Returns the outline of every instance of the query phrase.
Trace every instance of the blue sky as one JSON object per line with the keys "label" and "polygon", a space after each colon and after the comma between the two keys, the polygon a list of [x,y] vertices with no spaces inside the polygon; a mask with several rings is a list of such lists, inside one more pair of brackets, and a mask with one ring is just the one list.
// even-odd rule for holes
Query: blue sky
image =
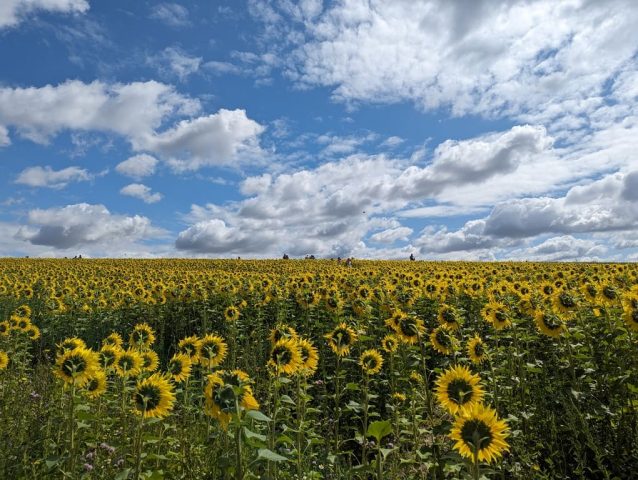
{"label": "blue sky", "polygon": [[638,260],[638,30],[638,8],[632,0],[513,1],[355,0],[185,1],[5,0],[0,11],[0,256],[172,257],[302,257],[311,253],[319,257],[397,258],[511,260]]}

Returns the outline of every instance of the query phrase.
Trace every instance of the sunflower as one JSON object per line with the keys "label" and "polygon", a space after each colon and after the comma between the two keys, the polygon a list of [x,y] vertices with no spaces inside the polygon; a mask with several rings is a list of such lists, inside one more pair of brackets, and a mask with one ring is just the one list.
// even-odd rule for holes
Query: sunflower
{"label": "sunflower", "polygon": [[169,374],[173,381],[178,382],[178,383],[184,381],[189,377],[191,373],[192,365],[191,358],[187,355],[182,353],[178,353],[171,358],[168,363],[167,369]]}
{"label": "sunflower", "polygon": [[205,402],[205,413],[219,421],[223,429],[226,429],[232,417],[232,413],[236,413],[237,406],[244,410],[258,410],[259,404],[253,395],[252,389],[250,385],[250,379],[246,373],[240,370],[227,371],[221,370],[207,376],[207,383],[204,390]]}
{"label": "sunflower", "polygon": [[558,338],[566,329],[566,328],[562,320],[554,312],[543,310],[539,310],[535,312],[534,317],[535,322],[540,332],[549,337]]}
{"label": "sunflower", "polygon": [[601,289],[600,285],[597,282],[589,281],[580,286],[580,290],[586,300],[592,304],[597,304],[599,299],[600,299]]}
{"label": "sunflower", "polygon": [[432,331],[430,335],[430,341],[435,351],[444,355],[448,355],[454,352],[456,343],[455,339],[452,334],[447,328],[443,326],[439,326]]}
{"label": "sunflower", "polygon": [[5,337],[10,335],[11,327],[10,323],[7,320],[0,322],[0,336],[4,336]]}
{"label": "sunflower", "polygon": [[9,362],[9,357],[6,351],[0,350],[0,370],[2,370],[7,369]]}
{"label": "sunflower", "polygon": [[299,374],[306,376],[312,375],[317,370],[319,357],[317,348],[307,339],[299,339],[297,343],[301,357],[302,364],[299,370]]}
{"label": "sunflower", "polygon": [[267,365],[272,368],[274,373],[279,374],[285,374],[292,375],[301,367],[303,362],[299,346],[295,340],[283,338],[273,345]]}
{"label": "sunflower", "polygon": [[298,334],[294,328],[284,324],[279,323],[270,331],[269,338],[270,341],[273,345],[282,339],[287,339],[298,340]]}
{"label": "sunflower", "polygon": [[143,361],[141,354],[135,350],[127,349],[129,350],[121,351],[114,364],[115,370],[118,376],[125,378],[130,377],[135,377],[141,372]]}
{"label": "sunflower", "polygon": [[397,325],[395,331],[398,338],[404,343],[415,344],[423,334],[425,330],[422,320],[412,315],[406,315],[397,320]]}
{"label": "sunflower", "polygon": [[439,309],[437,318],[439,323],[445,326],[449,329],[454,331],[459,329],[461,325],[461,318],[460,314],[456,308],[452,306],[443,304]]}
{"label": "sunflower", "polygon": [[179,353],[187,354],[191,359],[195,363],[199,354],[201,340],[196,336],[191,336],[183,338],[179,341],[178,345],[178,349]]}
{"label": "sunflower", "polygon": [[168,415],[173,408],[175,400],[174,387],[167,378],[162,375],[156,373],[145,379],[138,381],[133,396],[135,408],[134,411],[145,418],[162,418]]}
{"label": "sunflower", "polygon": [[463,412],[457,417],[450,433],[450,438],[456,441],[454,448],[464,457],[472,459],[476,450],[478,461],[491,463],[501,457],[505,451],[509,450],[509,446],[505,439],[509,434],[509,428],[505,422],[498,419],[496,411],[481,404],[477,404]]}
{"label": "sunflower", "polygon": [[487,359],[487,350],[485,345],[481,338],[477,335],[476,335],[468,341],[467,346],[467,353],[471,361],[475,364],[479,364]]}
{"label": "sunflower", "polygon": [[30,340],[34,341],[39,339],[41,335],[41,331],[40,330],[36,325],[31,324],[23,331],[26,333]]}
{"label": "sunflower", "polygon": [[77,348],[86,348],[85,342],[81,339],[77,337],[70,337],[63,340],[57,347],[63,352],[73,350]]}
{"label": "sunflower", "polygon": [[58,355],[54,369],[54,374],[60,378],[66,383],[82,386],[87,382],[92,374],[99,368],[97,357],[93,351],[83,347],[79,347],[72,350],[67,350]]}
{"label": "sunflower", "polygon": [[226,321],[231,322],[236,322],[240,315],[240,312],[238,308],[233,305],[227,307],[224,311],[224,317]]}
{"label": "sunflower", "polygon": [[199,345],[198,363],[204,367],[209,368],[214,368],[221,364],[226,357],[228,348],[223,338],[219,336],[211,334],[208,334],[201,339]]}
{"label": "sunflower", "polygon": [[122,348],[124,343],[122,338],[120,334],[114,332],[105,337],[102,341],[102,345],[104,346],[108,346],[106,345]]}
{"label": "sunflower", "polygon": [[440,404],[450,413],[454,415],[461,411],[470,408],[474,405],[481,402],[484,396],[484,391],[480,384],[480,379],[479,375],[471,373],[468,367],[464,366],[456,366],[448,369],[441,374],[436,382],[435,393]]}
{"label": "sunflower", "polygon": [[552,297],[552,304],[555,311],[563,315],[573,315],[578,308],[578,300],[576,296],[572,293],[567,290],[560,290],[557,294]]}
{"label": "sunflower", "polygon": [[159,356],[155,351],[151,350],[146,350],[148,351],[141,352],[142,360],[142,370],[148,372],[152,372],[156,371],[159,366]]}
{"label": "sunflower", "polygon": [[383,359],[380,353],[375,349],[368,349],[362,353],[359,360],[359,364],[362,368],[363,372],[368,375],[372,375],[376,374],[380,372],[383,364]]}
{"label": "sunflower", "polygon": [[607,283],[602,286],[600,299],[605,306],[609,307],[614,306],[618,302],[619,298],[619,293],[616,287],[613,284]]}
{"label": "sunflower", "polygon": [[348,354],[352,345],[356,342],[357,338],[356,332],[344,322],[341,322],[333,331],[325,335],[329,345],[333,352],[339,356],[344,356]]}
{"label": "sunflower", "polygon": [[102,347],[98,353],[100,366],[105,370],[109,370],[113,368],[119,356],[123,351],[122,349],[116,346],[106,344]]}
{"label": "sunflower", "polygon": [[622,317],[625,323],[630,330],[634,331],[638,331],[638,292],[632,292],[624,297],[622,302],[623,308],[623,312]]}
{"label": "sunflower", "polygon": [[18,330],[22,332],[26,332],[29,327],[31,326],[31,322],[29,318],[26,317],[16,316],[15,315],[10,317],[11,322],[13,323],[13,327]]}
{"label": "sunflower", "polygon": [[399,392],[393,392],[391,396],[392,400],[397,404],[401,404],[403,403],[407,400],[407,396],[403,393]]}
{"label": "sunflower", "polygon": [[547,299],[551,298],[551,296],[555,293],[556,293],[557,288],[556,287],[553,283],[545,281],[546,282],[541,283],[538,288],[541,295]]}
{"label": "sunflower", "polygon": [[18,316],[23,317],[30,318],[32,313],[32,311],[29,305],[23,304],[16,308],[13,313]]}
{"label": "sunflower", "polygon": [[140,323],[135,326],[130,336],[129,341],[129,345],[138,349],[143,350],[149,349],[155,341],[155,335],[154,331],[152,327],[145,323]]}
{"label": "sunflower", "polygon": [[107,382],[106,375],[104,371],[100,369],[95,369],[89,376],[87,381],[84,385],[84,389],[83,393],[89,398],[93,399],[97,398],[106,392],[107,386]]}
{"label": "sunflower", "polygon": [[493,325],[496,330],[501,330],[511,325],[512,324],[508,307],[504,303],[492,301],[485,305],[481,312],[484,319],[489,323]]}
{"label": "sunflower", "polygon": [[394,353],[398,348],[398,344],[399,344],[398,340],[396,336],[392,334],[388,334],[381,340],[381,344],[384,351],[388,353]]}
{"label": "sunflower", "polygon": [[419,372],[415,371],[411,371],[410,376],[409,374],[408,380],[410,384],[412,387],[416,387],[423,384],[424,383],[424,379],[422,375]]}

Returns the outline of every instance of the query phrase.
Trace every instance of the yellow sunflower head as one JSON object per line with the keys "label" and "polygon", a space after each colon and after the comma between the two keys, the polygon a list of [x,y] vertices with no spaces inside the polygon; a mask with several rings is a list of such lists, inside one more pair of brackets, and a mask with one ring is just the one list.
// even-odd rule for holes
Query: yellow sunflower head
{"label": "yellow sunflower head", "polygon": [[81,339],[77,337],[70,337],[63,340],[58,346],[59,352],[63,352],[76,349],[77,348],[86,348],[85,342]]}
{"label": "yellow sunflower head", "polygon": [[388,334],[381,340],[381,344],[384,351],[388,353],[394,353],[398,348],[399,342],[396,336],[392,334]]}
{"label": "yellow sunflower head", "polygon": [[169,360],[167,370],[169,374],[173,381],[178,382],[182,382],[189,378],[191,373],[192,365],[191,358],[187,355],[182,353],[178,353]]}
{"label": "yellow sunflower head", "polygon": [[134,412],[146,418],[162,418],[168,415],[172,410],[174,405],[175,399],[174,387],[169,380],[162,375],[156,373],[147,378],[138,381],[133,395],[134,407]]}
{"label": "yellow sunflower head", "polygon": [[422,320],[412,315],[406,315],[398,319],[395,331],[396,336],[403,342],[409,344],[414,344],[423,336],[425,329]]}
{"label": "yellow sunflower head", "polygon": [[81,386],[85,384],[93,373],[99,368],[98,363],[97,355],[89,349],[83,347],[79,347],[72,350],[67,350],[58,355],[54,369],[54,374],[60,378],[66,383],[72,384],[77,386]]}
{"label": "yellow sunflower head", "polygon": [[6,351],[0,350],[0,370],[6,370],[9,364],[9,357]]}
{"label": "yellow sunflower head", "polygon": [[534,320],[539,331],[543,334],[550,337],[556,338],[560,337],[563,332],[566,331],[566,326],[559,316],[550,310],[543,309],[535,312],[534,315]]}
{"label": "yellow sunflower head", "polygon": [[40,330],[36,325],[31,324],[23,331],[26,333],[30,340],[35,341],[39,339],[41,335],[41,331]]}
{"label": "yellow sunflower head", "polygon": [[[223,428],[226,429],[232,417],[233,413],[240,413],[244,410],[256,410],[260,407],[253,395],[250,379],[246,373],[240,370],[227,371],[221,370],[207,376],[207,383],[204,391],[205,401],[205,413],[210,416],[218,420]],[[236,412],[238,406],[241,412]]]}
{"label": "yellow sunflower head", "polygon": [[134,377],[140,374],[143,364],[143,360],[141,354],[136,350],[128,349],[119,353],[114,365],[115,371],[117,375],[123,378]]}
{"label": "yellow sunflower head", "polygon": [[303,363],[299,346],[297,340],[283,338],[273,345],[267,365],[275,375],[284,374],[291,375],[298,371],[301,367]]}
{"label": "yellow sunflower head", "polygon": [[623,312],[622,317],[628,329],[633,331],[638,332],[638,292],[631,292],[624,297],[622,302],[623,308]]}
{"label": "yellow sunflower head", "polygon": [[476,404],[461,413],[456,419],[450,433],[450,438],[455,441],[454,448],[464,457],[472,459],[476,451],[479,461],[491,463],[499,459],[505,451],[510,450],[506,439],[509,434],[509,428],[503,420],[499,420],[496,411],[489,407],[480,404]]}
{"label": "yellow sunflower head", "polygon": [[359,359],[359,363],[364,373],[368,375],[372,375],[376,374],[380,372],[383,364],[383,359],[380,353],[375,349],[368,349],[362,353]]}
{"label": "yellow sunflower head", "polygon": [[510,311],[505,303],[492,301],[490,302],[483,308],[482,313],[485,320],[492,325],[497,330],[501,330],[511,325],[512,324]]}
{"label": "yellow sunflower head", "polygon": [[151,350],[147,350],[142,352],[141,351],[142,363],[142,370],[146,372],[152,372],[156,371],[159,366],[159,356],[155,351]]}
{"label": "yellow sunflower head", "polygon": [[476,374],[472,374],[468,368],[464,366],[456,366],[448,369],[440,375],[436,382],[435,393],[440,404],[450,413],[454,415],[483,401],[484,391],[480,384],[480,377]]}
{"label": "yellow sunflower head", "polygon": [[199,354],[200,346],[201,341],[199,337],[195,336],[189,336],[180,340],[178,344],[178,351],[189,356],[195,362]]}
{"label": "yellow sunflower head", "polygon": [[439,309],[438,315],[437,319],[440,324],[445,326],[451,330],[457,330],[461,327],[462,319],[459,311],[454,307],[450,305],[443,304]]}
{"label": "yellow sunflower head", "polygon": [[240,315],[240,311],[236,306],[232,305],[229,305],[224,311],[224,317],[226,321],[231,322],[236,322]]}
{"label": "yellow sunflower head", "polygon": [[203,336],[199,343],[199,348],[198,363],[206,368],[213,368],[218,366],[222,363],[226,356],[228,351],[227,345],[222,337],[214,334],[210,334]]}
{"label": "yellow sunflower head", "polygon": [[20,317],[30,318],[32,313],[32,311],[29,305],[25,304],[23,304],[16,308],[13,313],[16,315]]}
{"label": "yellow sunflower head", "polygon": [[302,364],[299,373],[305,376],[311,376],[317,370],[318,366],[319,357],[317,348],[307,339],[298,339],[297,343],[301,357]]}
{"label": "yellow sunflower head", "polygon": [[129,341],[129,346],[135,348],[142,350],[149,349],[155,341],[155,333],[152,327],[145,323],[136,324],[130,336]]}
{"label": "yellow sunflower head", "polygon": [[294,328],[284,324],[279,323],[270,331],[269,338],[272,345],[283,339],[287,339],[298,340],[298,334]]}
{"label": "yellow sunflower head", "polygon": [[347,355],[357,339],[357,335],[354,329],[348,326],[345,322],[341,322],[334,330],[325,336],[331,349],[339,356],[343,356]]}
{"label": "yellow sunflower head", "polygon": [[452,332],[443,326],[439,326],[432,331],[430,335],[430,341],[435,351],[439,353],[444,355],[448,355],[452,354],[455,350],[456,344],[456,340],[452,334]]}
{"label": "yellow sunflower head", "polygon": [[92,399],[97,398],[106,392],[107,386],[107,382],[106,373],[102,370],[98,368],[90,374],[86,382],[83,387],[83,393],[88,397]]}
{"label": "yellow sunflower head", "polygon": [[2,337],[6,337],[10,335],[11,330],[11,326],[9,322],[5,320],[5,321],[0,322],[0,336]]}
{"label": "yellow sunflower head", "polygon": [[104,370],[109,371],[114,368],[115,365],[120,354],[123,350],[117,346],[109,345],[104,345],[98,353],[100,367],[101,366]]}
{"label": "yellow sunflower head", "polygon": [[479,364],[486,360],[488,356],[487,348],[481,338],[477,335],[476,335],[470,339],[467,344],[467,352],[469,359],[475,364]]}
{"label": "yellow sunflower head", "polygon": [[123,344],[124,344],[123,340],[120,334],[113,332],[106,337],[102,340],[102,344],[103,346],[107,346],[107,345],[119,348],[123,348]]}

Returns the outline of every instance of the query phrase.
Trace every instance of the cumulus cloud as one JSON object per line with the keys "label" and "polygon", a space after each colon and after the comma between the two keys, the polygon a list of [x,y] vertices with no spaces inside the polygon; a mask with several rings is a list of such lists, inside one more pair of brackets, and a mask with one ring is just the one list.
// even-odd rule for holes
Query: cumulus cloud
{"label": "cumulus cloud", "polygon": [[75,13],[77,14],[86,12],[89,8],[89,3],[85,0],[3,0],[0,3],[0,29],[17,25],[28,15],[38,11],[44,11],[60,13]]}
{"label": "cumulus cloud", "polygon": [[148,204],[159,202],[163,198],[162,194],[158,193],[150,193],[152,192],[151,188],[142,184],[134,183],[126,186],[121,189],[120,192],[123,195],[130,196],[141,200]]}
{"label": "cumulus cloud", "polygon": [[399,240],[404,241],[408,241],[408,237],[413,233],[413,229],[406,227],[396,227],[398,228],[387,229],[383,231],[374,234],[369,238],[374,242],[383,243],[387,244],[391,244]]}
{"label": "cumulus cloud", "polygon": [[169,76],[176,76],[179,80],[183,82],[191,75],[198,71],[202,62],[202,58],[189,55],[189,54],[179,47],[167,47],[158,54],[148,58],[148,62],[156,67],[160,73]]}
{"label": "cumulus cloud", "polygon": [[129,216],[112,214],[104,205],[82,203],[60,207],[30,210],[28,214],[28,226],[21,226],[15,234],[16,239],[26,241],[34,245],[46,246],[58,249],[66,249],[93,245],[109,248],[115,245],[125,245],[160,235],[161,231],[153,227],[149,219],[140,215]]}
{"label": "cumulus cloud", "polygon": [[592,240],[576,238],[570,235],[564,235],[550,238],[536,245],[527,248],[514,250],[507,255],[507,259],[518,260],[549,261],[597,261],[606,256],[608,249],[604,246]]}
{"label": "cumulus cloud", "polygon": [[189,13],[188,9],[178,3],[162,2],[152,7],[150,15],[150,18],[160,21],[169,26],[177,28],[190,26]]}
{"label": "cumulus cloud", "polygon": [[1,125],[0,126],[0,147],[2,147],[7,146],[11,144],[11,139],[10,141],[9,133],[7,128]]}
{"label": "cumulus cloud", "polygon": [[131,157],[126,160],[119,163],[116,167],[116,171],[121,174],[127,176],[137,179],[147,176],[154,175],[158,160],[152,156],[147,154],[140,154]]}
{"label": "cumulus cloud", "polygon": [[56,189],[63,188],[71,182],[88,181],[94,177],[87,170],[75,166],[69,167],[56,171],[49,166],[42,167],[37,166],[24,169],[16,178],[15,183],[27,185],[33,187],[44,187]]}

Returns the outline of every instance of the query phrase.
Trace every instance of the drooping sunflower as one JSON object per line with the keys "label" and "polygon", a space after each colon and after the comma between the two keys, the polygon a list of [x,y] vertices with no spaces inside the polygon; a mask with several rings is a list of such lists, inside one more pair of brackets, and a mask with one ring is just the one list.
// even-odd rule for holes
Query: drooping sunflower
{"label": "drooping sunflower", "polygon": [[159,366],[159,356],[155,351],[151,350],[147,350],[142,352],[141,351],[142,361],[142,370],[148,372],[152,372],[156,371]]}
{"label": "drooping sunflower", "polygon": [[108,346],[106,345],[122,348],[124,343],[122,338],[121,335],[115,332],[113,332],[110,334],[102,340],[102,345],[104,346]]}
{"label": "drooping sunflower", "polygon": [[575,294],[565,289],[561,289],[557,294],[552,297],[552,303],[554,310],[564,316],[572,316],[576,312],[579,307],[577,298]]}
{"label": "drooping sunflower", "polygon": [[205,368],[214,368],[221,364],[226,357],[228,349],[227,345],[222,337],[214,334],[210,334],[203,336],[199,343],[198,363]]}
{"label": "drooping sunflower", "polygon": [[447,328],[443,326],[439,326],[432,331],[430,335],[430,341],[435,351],[444,355],[448,355],[453,353],[455,349],[456,344],[456,340],[451,333]]}
{"label": "drooping sunflower", "polygon": [[83,387],[83,393],[88,397],[92,399],[97,398],[106,392],[107,386],[107,382],[106,373],[102,370],[98,368],[91,373]]}
{"label": "drooping sunflower", "polygon": [[499,459],[505,451],[509,450],[509,446],[505,439],[509,436],[509,428],[505,422],[499,419],[495,410],[481,404],[477,404],[463,412],[457,417],[450,433],[450,438],[455,441],[454,448],[464,457],[472,459],[476,450],[479,461],[490,463]]}
{"label": "drooping sunflower", "polygon": [[0,370],[4,370],[7,369],[9,362],[9,357],[6,351],[0,350]]}
{"label": "drooping sunflower", "polygon": [[440,404],[450,413],[454,415],[469,408],[478,403],[482,402],[484,395],[484,391],[480,384],[480,376],[477,374],[472,374],[468,367],[464,366],[456,366],[448,369],[440,375],[436,382],[435,393]]}
{"label": "drooping sunflower", "polygon": [[612,282],[607,282],[602,284],[600,300],[604,306],[609,307],[616,305],[620,298],[620,296],[617,288]]}
{"label": "drooping sunflower", "polygon": [[453,331],[457,330],[460,328],[462,320],[460,313],[454,306],[443,304],[439,309],[437,318],[439,323],[445,326],[449,329]]}
{"label": "drooping sunflower", "polygon": [[278,374],[284,374],[293,375],[302,366],[303,362],[299,346],[297,340],[283,338],[273,345],[267,365],[271,368],[273,373]]}
{"label": "drooping sunflower", "polygon": [[192,335],[194,336],[189,336],[182,339],[178,342],[178,351],[189,356],[194,363],[196,363],[200,348],[200,343],[201,341],[199,337]]}
{"label": "drooping sunflower", "polygon": [[114,364],[115,371],[118,376],[125,378],[138,376],[141,371],[143,363],[142,355],[137,350],[128,349],[120,352]]}
{"label": "drooping sunflower", "polygon": [[189,377],[191,373],[192,365],[191,358],[187,355],[182,353],[178,353],[171,358],[168,363],[167,370],[172,380],[178,383],[184,381]]}
{"label": "drooping sunflower", "polygon": [[232,305],[229,305],[224,311],[224,317],[227,322],[236,322],[240,315],[240,311],[236,306]]}
{"label": "drooping sunflower", "polygon": [[311,376],[316,370],[318,366],[319,357],[317,348],[307,339],[299,339],[297,343],[301,357],[302,365],[298,372],[300,374],[306,376]]}
{"label": "drooping sunflower", "polygon": [[236,411],[237,404],[242,410],[258,410],[259,404],[253,395],[249,376],[244,372],[240,370],[227,371],[221,370],[207,376],[207,383],[204,390],[205,402],[205,413],[219,421],[223,429],[226,429],[233,415]]}
{"label": "drooping sunflower", "polygon": [[54,369],[54,374],[60,378],[66,383],[72,384],[77,386],[81,386],[85,384],[93,373],[99,368],[98,364],[97,355],[89,349],[83,347],[79,347],[72,350],[67,350],[58,355]]}
{"label": "drooping sunflower", "polygon": [[123,350],[119,347],[112,345],[104,345],[98,353],[99,359],[99,363],[103,370],[109,371],[114,368],[115,365],[119,356]]}
{"label": "drooping sunflower", "polygon": [[73,350],[77,348],[86,348],[85,342],[81,339],[77,337],[70,337],[63,340],[58,346],[59,350],[62,352]]}
{"label": "drooping sunflower", "polygon": [[633,292],[628,294],[624,297],[622,302],[623,308],[623,312],[622,317],[628,329],[634,331],[638,331],[638,292]]}
{"label": "drooping sunflower", "polygon": [[380,352],[375,349],[368,349],[362,353],[359,359],[359,363],[364,373],[368,375],[372,375],[376,374],[380,372],[383,364],[383,358],[380,353]]}
{"label": "drooping sunflower", "polygon": [[557,338],[566,330],[565,324],[558,315],[551,311],[543,309],[544,310],[537,310],[534,314],[534,319],[539,331],[543,334],[550,337]]}
{"label": "drooping sunflower", "polygon": [[384,351],[388,353],[394,353],[398,348],[398,344],[399,344],[398,340],[396,336],[392,334],[388,334],[381,340],[381,344]]}
{"label": "drooping sunflower", "polygon": [[341,322],[333,331],[325,335],[326,338],[330,347],[336,355],[341,356],[348,355],[351,346],[353,346],[357,339],[357,335],[354,329],[348,326],[345,322]]}
{"label": "drooping sunflower", "polygon": [[168,415],[172,411],[175,399],[174,387],[169,380],[160,374],[156,373],[147,378],[137,382],[136,389],[133,395],[135,413],[141,415],[145,418],[162,418]]}
{"label": "drooping sunflower", "polygon": [[155,340],[155,333],[152,327],[145,323],[140,323],[135,326],[130,336],[129,341],[129,346],[142,350],[150,349]]}
{"label": "drooping sunflower", "polygon": [[470,339],[467,344],[467,352],[469,359],[475,364],[479,364],[486,360],[488,356],[487,348],[481,338],[477,335],[476,335]]}

